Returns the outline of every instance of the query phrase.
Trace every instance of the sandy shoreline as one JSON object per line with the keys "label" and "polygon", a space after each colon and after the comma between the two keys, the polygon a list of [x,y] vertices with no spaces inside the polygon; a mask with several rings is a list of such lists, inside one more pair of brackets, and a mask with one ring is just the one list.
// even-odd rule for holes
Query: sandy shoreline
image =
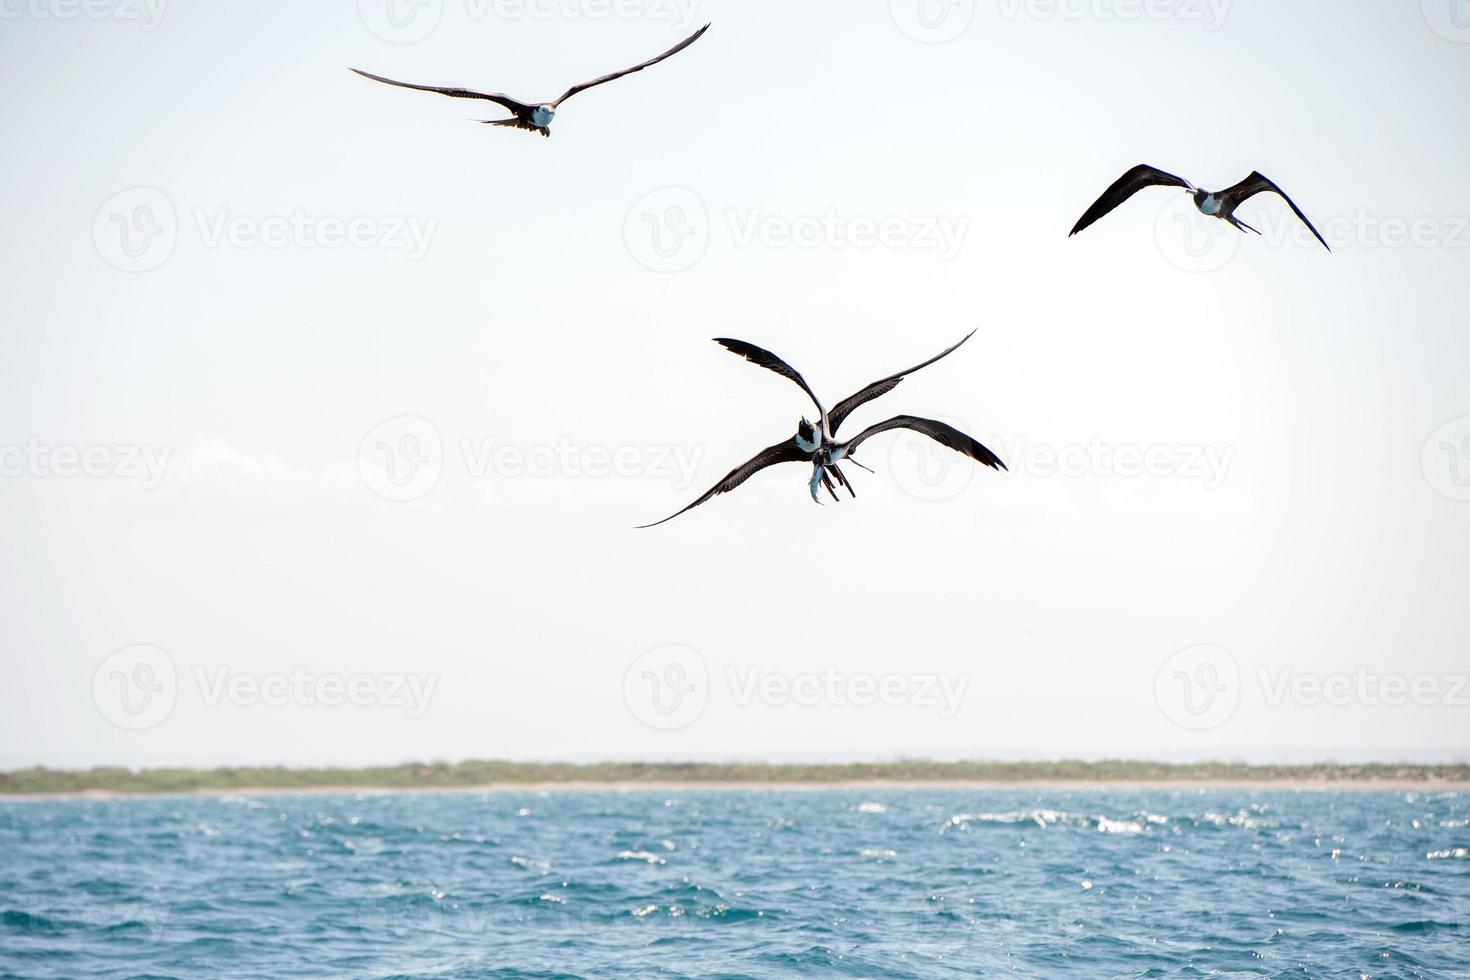
{"label": "sandy shoreline", "polygon": [[1065,792],[1100,790],[1140,792],[1147,791],[1225,790],[1375,792],[1470,792],[1470,781],[1393,779],[1343,780],[1264,779],[1132,780],[1091,780],[867,780],[816,782],[710,781],[575,781],[508,783],[458,786],[343,786],[224,788],[131,792],[102,790],[26,793],[0,793],[0,802],[35,800],[107,800],[188,796],[211,797],[254,796],[358,796],[445,794],[542,794],[560,792],[636,793],[641,792],[764,791],[803,792],[872,790],[876,792],[921,791],[1001,792],[1006,791]]}

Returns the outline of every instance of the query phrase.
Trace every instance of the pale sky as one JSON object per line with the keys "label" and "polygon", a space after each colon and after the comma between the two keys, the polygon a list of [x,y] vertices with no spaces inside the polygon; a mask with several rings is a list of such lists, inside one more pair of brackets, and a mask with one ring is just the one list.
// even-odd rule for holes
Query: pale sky
{"label": "pale sky", "polygon": [[[1469,21],[1451,0],[1162,0],[763,2],[644,0],[345,0],[224,4],[187,0],[0,0],[0,195],[6,287],[0,297],[0,766],[387,763],[417,759],[842,759],[910,756],[1448,760],[1470,757],[1470,328]],[[903,412],[946,419],[973,433],[1011,464],[998,474],[899,434],[866,444],[854,502],[813,506],[802,467],[775,468],[663,527],[631,529],[674,512],[811,411],[799,389],[709,343],[733,335],[773,349],[830,401],[978,330],[970,343],[854,416],[857,427]],[[1142,161],[1220,189],[1259,169],[1285,188],[1334,245],[1326,254],[1272,197],[1240,211],[1264,236],[1243,236],[1195,214],[1180,191],[1148,190],[1073,240],[1065,232],[1112,179]],[[498,107],[378,86],[346,69],[541,98],[661,51],[708,20],[710,33],[676,58],[564,104],[550,139],[473,124]]]}

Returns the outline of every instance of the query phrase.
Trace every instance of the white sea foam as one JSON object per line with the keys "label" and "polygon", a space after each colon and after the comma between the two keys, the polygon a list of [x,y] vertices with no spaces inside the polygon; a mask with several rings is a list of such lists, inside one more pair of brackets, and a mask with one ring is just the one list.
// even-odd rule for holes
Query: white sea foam
{"label": "white sea foam", "polygon": [[517,855],[510,858],[511,863],[526,870],[536,870],[544,872],[549,871],[549,861],[537,860]]}

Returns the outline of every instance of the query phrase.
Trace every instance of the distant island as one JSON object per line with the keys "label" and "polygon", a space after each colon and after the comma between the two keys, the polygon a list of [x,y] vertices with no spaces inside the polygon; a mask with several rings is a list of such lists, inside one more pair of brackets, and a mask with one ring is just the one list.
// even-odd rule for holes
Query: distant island
{"label": "distant island", "polygon": [[739,787],[882,785],[895,787],[951,784],[1022,785],[1030,784],[1097,785],[1247,784],[1296,788],[1470,788],[1470,764],[1432,765],[1386,764],[1252,765],[1229,763],[1170,764],[1124,760],[1035,762],[940,762],[912,760],[883,763],[817,764],[703,763],[609,763],[581,764],[472,761],[457,763],[419,763],[354,769],[258,767],[54,770],[40,767],[0,773],[0,795],[59,794],[150,794],[241,791],[308,791],[427,790],[540,788]]}

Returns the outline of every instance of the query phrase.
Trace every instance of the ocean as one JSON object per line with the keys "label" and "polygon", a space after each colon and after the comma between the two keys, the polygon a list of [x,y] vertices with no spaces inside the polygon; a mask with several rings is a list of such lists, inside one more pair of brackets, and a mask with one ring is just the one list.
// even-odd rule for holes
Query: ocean
{"label": "ocean", "polygon": [[0,977],[741,977],[1202,976],[1470,977],[1470,795],[1453,793],[1145,789],[1068,791],[979,789],[746,791],[690,790],[199,796],[0,802]]}

